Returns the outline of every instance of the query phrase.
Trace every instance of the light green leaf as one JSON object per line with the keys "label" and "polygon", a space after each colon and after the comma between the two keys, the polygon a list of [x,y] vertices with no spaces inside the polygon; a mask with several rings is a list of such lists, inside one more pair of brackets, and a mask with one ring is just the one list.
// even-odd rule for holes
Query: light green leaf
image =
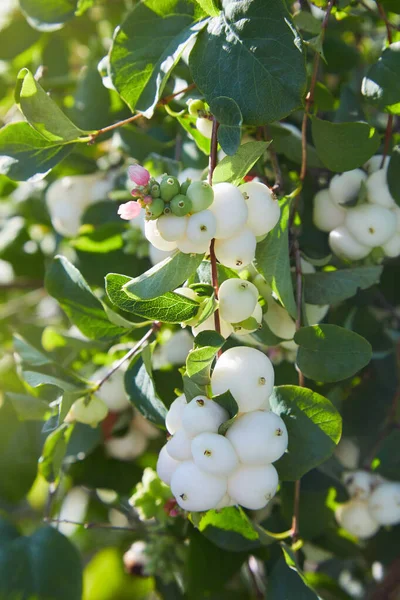
{"label": "light green leaf", "polygon": [[310,304],[322,305],[338,303],[355,295],[359,289],[366,289],[378,282],[383,269],[381,266],[365,266],[339,270],[323,272],[322,271],[312,274],[308,274],[304,275],[304,289],[305,301]]}
{"label": "light green leaf", "polygon": [[370,158],[374,155],[380,144],[380,137],[377,131],[366,123],[362,122],[333,123],[312,117],[312,133],[313,139],[318,156],[326,167],[335,172],[342,172],[351,170],[361,166]]}
{"label": "light green leaf", "polygon": [[[48,141],[54,143],[65,144],[78,141],[86,133],[74,125],[34,78],[33,74],[26,68],[23,68],[18,74],[15,92],[15,100],[21,111],[31,126]],[[88,141],[87,138],[83,141]]]}
{"label": "light green leaf", "polygon": [[125,329],[111,323],[101,303],[91,290],[79,271],[63,256],[56,256],[47,271],[45,282],[46,288],[50,295],[56,298],[72,322],[83,334],[92,339],[103,340],[115,338],[125,333]]}
{"label": "light green leaf", "polygon": [[137,110],[144,113],[147,118],[151,118],[155,107],[161,95],[172,70],[178,61],[187,44],[194,38],[207,21],[193,24],[193,8],[182,2],[177,4],[169,14],[162,16],[149,6],[144,3],[137,3],[124,22],[117,28],[110,53],[110,72],[113,83],[119,93],[132,111]]}
{"label": "light green leaf", "polygon": [[18,181],[25,181],[32,178],[36,181],[45,177],[49,171],[68,155],[74,148],[74,144],[63,145],[51,142],[47,140],[35,130],[27,122],[16,122],[8,125],[0,129],[0,174],[6,175],[11,179]]}
{"label": "light green leaf", "polygon": [[240,146],[238,150],[234,156],[227,156],[218,164],[213,173],[213,184],[224,182],[228,182],[234,185],[239,185],[245,176],[264,153],[271,142],[255,142],[248,142]]}
{"label": "light green leaf", "polygon": [[[223,10],[218,16],[211,19],[206,29],[200,32],[189,59],[193,78],[199,89],[203,92],[208,103],[219,96],[229,96],[240,107],[244,124],[261,125],[281,119],[297,108],[301,106],[306,84],[305,60],[300,36],[297,33],[285,4],[282,0],[224,0],[222,4]],[[237,76],[240,72],[240,84]]]}
{"label": "light green leaf", "polygon": [[54,31],[61,28],[64,24],[74,16],[77,5],[77,0],[20,0],[19,3],[22,10],[31,26],[40,31]]}
{"label": "light green leaf", "polygon": [[50,409],[48,404],[46,401],[36,397],[25,394],[13,393],[7,393],[6,397],[11,403],[19,420],[22,421],[42,421]]}
{"label": "light green leaf", "polygon": [[336,325],[324,324],[300,328],[294,336],[294,340],[299,346],[296,363],[305,376],[317,381],[328,382],[340,381],[352,376],[368,364],[372,356],[372,348],[369,342],[358,334]]}
{"label": "light green leaf", "polygon": [[213,17],[218,15],[220,11],[215,0],[195,0],[203,10],[206,14]]}
{"label": "light green leaf", "polygon": [[392,114],[400,114],[400,48],[398,42],[390,45],[385,49],[377,62],[370,67],[362,83],[362,93],[366,99],[380,110],[388,112]]}
{"label": "light green leaf", "polygon": [[204,255],[197,255],[185,254],[177,251],[172,255],[156,265],[138,277],[131,280],[122,289],[130,296],[136,299],[148,299],[155,298],[177,288],[187,279],[193,274],[202,261]]}
{"label": "light green leaf", "polygon": [[318,35],[321,31],[321,21],[315,17],[312,13],[306,10],[301,10],[293,15],[293,20],[295,24],[298,28],[313,34]]}
{"label": "light green leaf", "polygon": [[296,318],[297,310],[294,298],[291,272],[290,267],[289,248],[288,233],[290,209],[290,199],[285,199],[281,205],[281,219],[275,227],[267,236],[263,241],[257,244],[256,253],[256,260],[257,268],[292,317]]}
{"label": "light green leaf", "polygon": [[282,480],[295,481],[330,457],[340,439],[342,422],[340,415],[328,399],[306,388],[289,385],[282,385],[274,388],[270,401],[271,409],[283,419],[288,430],[289,442],[288,450],[275,465]]}
{"label": "light green leaf", "polygon": [[215,331],[202,331],[194,338],[194,349],[189,352],[186,362],[186,366],[187,374],[191,377],[204,370],[210,367],[218,351],[221,349],[225,342],[225,338]]}
{"label": "light green leaf", "polygon": [[213,98],[210,104],[210,110],[219,123],[218,134],[218,140],[223,151],[229,155],[234,155],[240,145],[241,134],[242,116],[240,109],[234,100],[225,96]]}
{"label": "light green leaf", "polygon": [[111,302],[119,308],[127,312],[130,312],[143,318],[154,321],[159,321],[165,323],[179,323],[190,320],[196,316],[199,310],[199,303],[178,294],[171,292],[147,301],[135,300],[126,294],[121,288],[132,279],[123,275],[115,274],[108,274],[106,277],[106,291]]}
{"label": "light green leaf", "polygon": [[67,448],[68,442],[71,436],[74,426],[63,424],[48,435],[39,462],[39,473],[49,482],[53,482],[58,479]]}
{"label": "light green leaf", "polygon": [[[391,195],[396,200],[396,204],[400,206],[400,146],[398,145],[393,148],[387,172],[387,181]],[[385,159],[389,161],[389,158]]]}

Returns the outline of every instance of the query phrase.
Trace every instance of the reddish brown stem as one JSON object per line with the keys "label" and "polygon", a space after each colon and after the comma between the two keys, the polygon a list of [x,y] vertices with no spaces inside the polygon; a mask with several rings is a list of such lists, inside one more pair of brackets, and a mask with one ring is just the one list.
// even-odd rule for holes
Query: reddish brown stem
{"label": "reddish brown stem", "polygon": [[[275,181],[272,191],[277,194],[283,191],[283,179],[277,155],[272,141],[268,148],[268,152],[275,177]],[[271,137],[270,135],[268,126],[264,126],[264,136],[266,141],[271,141]]]}

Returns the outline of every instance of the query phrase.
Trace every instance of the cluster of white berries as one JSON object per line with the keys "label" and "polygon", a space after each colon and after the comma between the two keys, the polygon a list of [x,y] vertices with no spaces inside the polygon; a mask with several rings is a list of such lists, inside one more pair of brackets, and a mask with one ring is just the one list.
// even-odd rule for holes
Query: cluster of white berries
{"label": "cluster of white berries", "polygon": [[[400,253],[400,210],[390,192],[387,182],[387,168],[390,160],[386,160],[385,166],[381,169],[382,156],[378,155],[371,158],[365,165],[367,173],[361,169],[357,169],[336,175],[332,179],[328,188],[318,192],[314,198],[314,207],[313,218],[315,226],[322,231],[329,232],[329,243],[332,251],[341,258],[352,260],[360,260],[368,256],[374,248],[381,248],[384,254],[389,257],[397,257]],[[357,205],[352,207],[349,205],[358,201]]]}
{"label": "cluster of white berries", "polygon": [[269,400],[274,384],[273,366],[267,356],[258,350],[246,347],[236,347],[225,351],[215,365],[211,380],[213,393],[218,395],[230,391],[238,405],[239,413],[224,435],[218,433],[220,426],[229,419],[228,412],[215,401],[204,396],[198,396],[187,402],[183,394],[172,403],[166,418],[166,428],[172,436],[160,452],[157,465],[157,474],[170,487],[179,507],[189,511],[204,511],[238,504],[254,510],[263,508],[275,494],[278,486],[278,475],[273,463],[283,455],[288,446],[288,433],[283,420],[269,409]]}
{"label": "cluster of white berries", "polygon": [[336,519],[343,528],[353,535],[361,539],[367,539],[376,534],[380,526],[388,526],[400,523],[400,483],[385,480],[378,475],[360,470],[347,474],[344,481],[351,499],[346,503],[339,506],[336,511]]}

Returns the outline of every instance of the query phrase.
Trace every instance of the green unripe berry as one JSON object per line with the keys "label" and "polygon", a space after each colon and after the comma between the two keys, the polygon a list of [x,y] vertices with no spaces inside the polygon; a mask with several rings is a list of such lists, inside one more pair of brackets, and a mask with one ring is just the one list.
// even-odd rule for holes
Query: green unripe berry
{"label": "green unripe berry", "polygon": [[178,179],[172,176],[168,176],[163,178],[160,184],[160,189],[161,197],[165,202],[169,202],[175,195],[179,194],[180,190],[180,185]]}
{"label": "green unripe berry", "polygon": [[151,204],[147,205],[146,208],[146,213],[145,215],[147,219],[152,220],[156,219],[163,213],[165,206],[164,201],[160,198],[155,198]]}
{"label": "green unripe berry", "polygon": [[189,178],[187,178],[186,181],[181,184],[180,189],[180,194],[184,194],[184,196],[187,192],[187,190],[192,182],[193,181]]}
{"label": "green unripe berry", "polygon": [[199,115],[198,116],[199,111],[204,111],[205,109],[205,105],[203,101],[199,99],[190,99],[187,104],[188,104],[188,111],[190,115],[194,117],[198,117]]}
{"label": "green unripe berry", "polygon": [[197,181],[192,183],[191,183],[187,190],[187,197],[191,200],[192,204],[192,212],[195,213],[202,211],[208,208],[213,202],[214,197],[214,193],[212,187],[205,181]]}
{"label": "green unripe berry", "polygon": [[168,203],[164,203],[164,207],[163,214],[167,215],[171,214],[171,207],[169,201]]}
{"label": "green unripe berry", "polygon": [[150,194],[153,198],[157,198],[160,197],[160,192],[161,194],[160,187],[160,186],[158,182],[155,182],[151,185],[150,190]]}
{"label": "green unripe berry", "polygon": [[178,194],[178,195],[174,197],[170,204],[172,213],[177,216],[184,216],[191,212],[192,208],[192,204],[190,199],[186,195],[182,194]]}

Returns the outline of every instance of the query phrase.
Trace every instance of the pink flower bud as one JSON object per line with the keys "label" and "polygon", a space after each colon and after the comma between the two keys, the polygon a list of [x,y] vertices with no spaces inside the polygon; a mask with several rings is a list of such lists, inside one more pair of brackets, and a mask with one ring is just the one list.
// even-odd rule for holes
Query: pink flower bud
{"label": "pink flower bud", "polygon": [[138,185],[143,186],[147,185],[150,179],[150,173],[143,167],[139,165],[133,165],[128,168],[128,173],[130,180]]}
{"label": "pink flower bud", "polygon": [[123,204],[118,208],[118,213],[121,218],[125,220],[130,220],[136,218],[140,214],[141,210],[140,204],[134,201],[130,201]]}
{"label": "pink flower bud", "polygon": [[146,206],[147,205],[151,204],[153,200],[152,196],[148,195],[147,195],[143,198],[143,202]]}
{"label": "pink flower bud", "polygon": [[140,198],[142,195],[142,193],[140,189],[138,188],[133,188],[135,189],[131,190],[131,195],[135,198]]}

